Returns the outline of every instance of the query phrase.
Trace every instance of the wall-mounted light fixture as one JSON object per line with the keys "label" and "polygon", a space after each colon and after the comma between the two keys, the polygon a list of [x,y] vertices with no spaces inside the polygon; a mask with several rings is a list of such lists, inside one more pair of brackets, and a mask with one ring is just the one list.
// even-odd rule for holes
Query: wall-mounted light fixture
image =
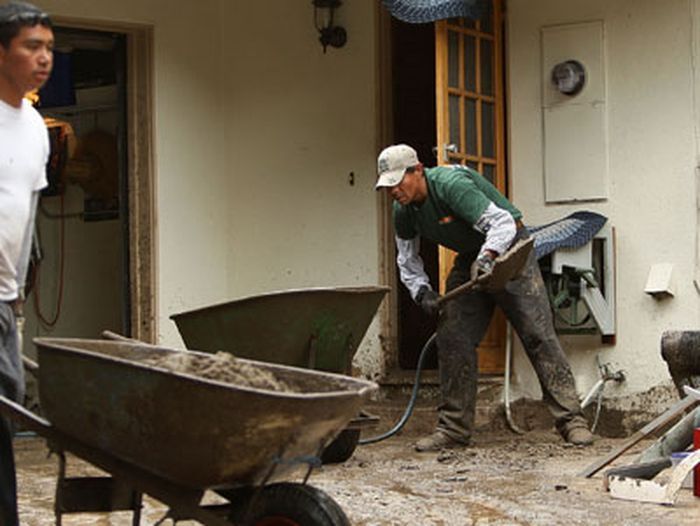
{"label": "wall-mounted light fixture", "polygon": [[581,92],[586,82],[586,73],[583,64],[576,60],[568,60],[555,65],[552,70],[552,81],[558,91],[565,95],[574,96]]}
{"label": "wall-mounted light fixture", "polygon": [[342,0],[311,0],[314,7],[314,23],[316,28],[319,33],[319,40],[325,53],[328,46],[339,48],[344,46],[347,40],[346,30],[340,26],[334,25],[334,11],[342,4]]}

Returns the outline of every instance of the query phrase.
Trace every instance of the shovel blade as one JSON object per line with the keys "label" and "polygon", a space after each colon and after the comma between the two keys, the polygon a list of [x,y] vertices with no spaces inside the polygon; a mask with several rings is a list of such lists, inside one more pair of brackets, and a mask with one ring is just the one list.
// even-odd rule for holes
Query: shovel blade
{"label": "shovel blade", "polygon": [[488,274],[477,279],[475,285],[479,288],[487,290],[500,290],[504,288],[506,283],[521,272],[533,248],[534,242],[534,238],[530,237],[518,241],[507,251],[496,258],[493,270]]}

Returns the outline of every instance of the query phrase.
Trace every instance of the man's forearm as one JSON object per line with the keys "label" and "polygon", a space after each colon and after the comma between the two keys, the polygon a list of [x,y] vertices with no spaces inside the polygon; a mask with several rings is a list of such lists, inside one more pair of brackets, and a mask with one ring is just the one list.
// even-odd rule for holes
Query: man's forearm
{"label": "man's forearm", "polygon": [[400,276],[401,281],[409,291],[412,298],[416,300],[418,293],[421,288],[426,286],[430,288],[430,281],[428,276],[424,269],[424,265],[419,253],[420,247],[420,241],[419,237],[408,240],[396,237],[397,255],[397,264],[399,268]]}
{"label": "man's forearm", "polygon": [[491,203],[487,208],[479,219],[474,227],[478,231],[484,234],[486,238],[480,250],[480,255],[488,251],[494,252],[496,256],[504,253],[510,246],[515,238],[517,228],[513,216],[505,210]]}

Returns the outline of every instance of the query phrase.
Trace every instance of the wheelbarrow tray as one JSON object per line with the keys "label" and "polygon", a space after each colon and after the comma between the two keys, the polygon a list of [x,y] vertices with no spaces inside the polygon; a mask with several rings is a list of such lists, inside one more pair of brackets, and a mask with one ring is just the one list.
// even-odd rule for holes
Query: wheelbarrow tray
{"label": "wheelbarrow tray", "polygon": [[213,352],[226,351],[243,358],[339,373],[350,374],[352,358],[389,287],[358,287],[314,288],[279,291],[244,298],[172,315],[187,348]]}
{"label": "wheelbarrow tray", "polygon": [[300,466],[298,458],[316,454],[358,413],[363,398],[377,387],[375,383],[339,375],[247,360],[240,360],[271,372],[298,392],[280,392],[235,385],[168,370],[139,362],[148,357],[181,351],[134,342],[52,338],[36,338],[39,368],[39,394],[43,412],[54,427],[88,445],[184,487],[205,488],[248,486],[283,479]]}

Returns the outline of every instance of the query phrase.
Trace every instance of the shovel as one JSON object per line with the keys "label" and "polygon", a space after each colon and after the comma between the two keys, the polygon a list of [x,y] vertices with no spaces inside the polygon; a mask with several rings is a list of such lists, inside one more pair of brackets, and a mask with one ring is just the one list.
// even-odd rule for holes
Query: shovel
{"label": "shovel", "polygon": [[498,256],[494,261],[494,266],[491,272],[479,276],[442,295],[438,300],[438,305],[442,306],[445,302],[449,301],[455,297],[471,290],[483,290],[494,291],[503,289],[508,281],[520,273],[533,249],[534,239],[531,237],[517,241],[509,250]]}

